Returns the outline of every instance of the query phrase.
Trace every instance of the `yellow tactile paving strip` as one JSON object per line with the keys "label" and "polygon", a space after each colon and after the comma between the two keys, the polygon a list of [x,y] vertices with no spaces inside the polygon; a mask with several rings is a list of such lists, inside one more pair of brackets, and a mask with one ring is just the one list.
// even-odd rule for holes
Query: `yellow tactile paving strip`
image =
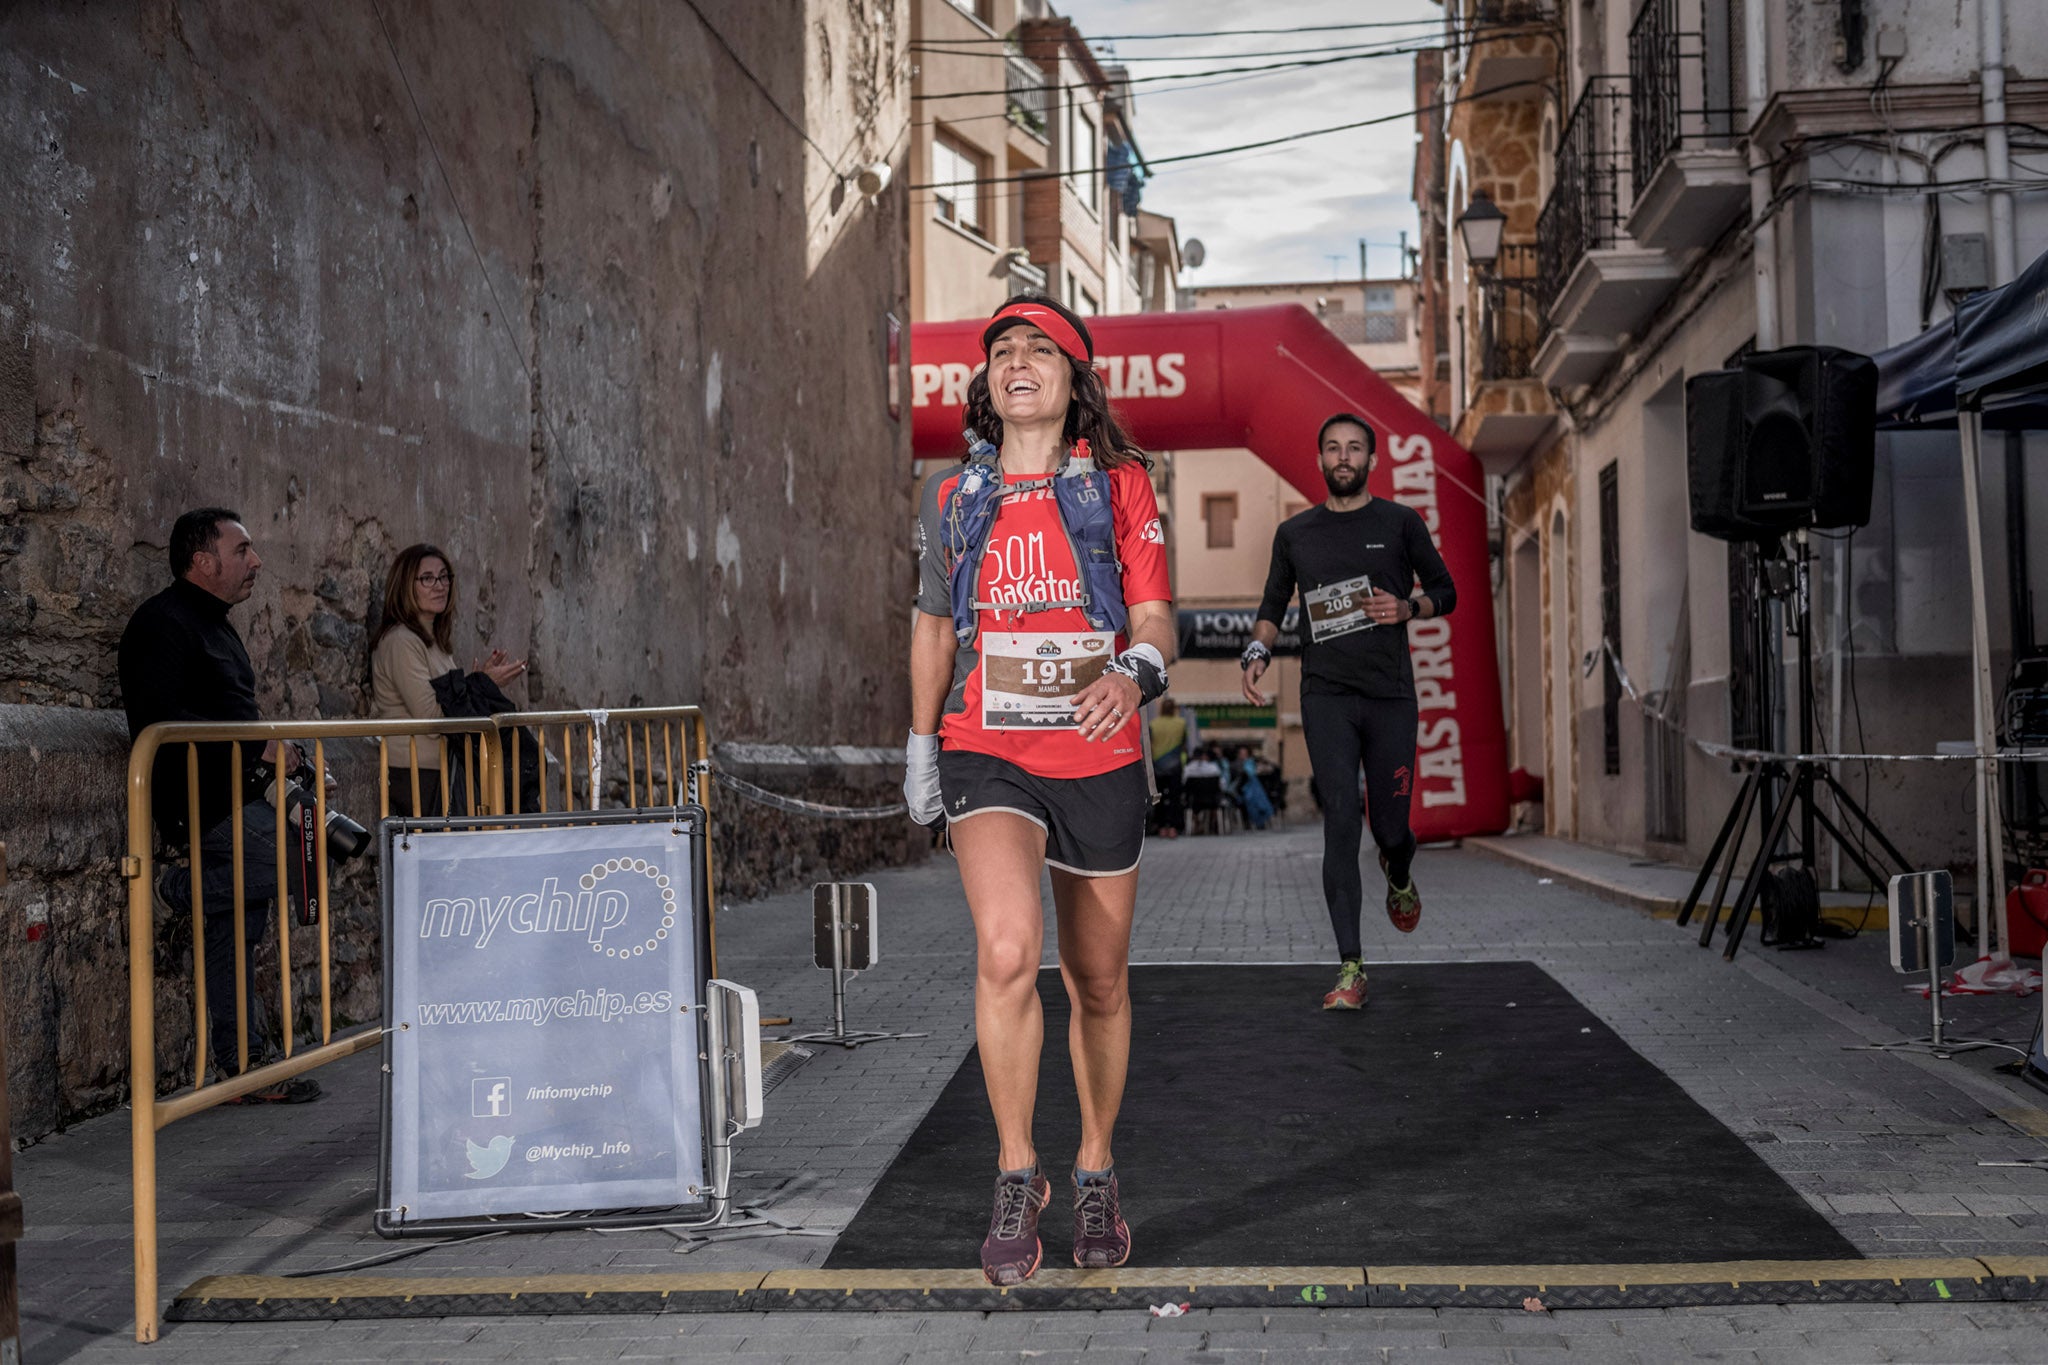
{"label": "yellow tactile paving strip", "polygon": [[745,1299],[749,1308],[773,1307],[778,1301],[814,1305],[822,1298],[886,1298],[893,1307],[957,1303],[963,1295],[1004,1297],[1027,1290],[1034,1304],[1052,1307],[1065,1297],[1090,1300],[1128,1290],[1271,1291],[1277,1299],[1324,1303],[1322,1295],[1296,1294],[1303,1285],[1361,1294],[1377,1287],[1407,1296],[1438,1289],[1455,1294],[1505,1289],[1615,1291],[1617,1298],[1668,1287],[1733,1288],[1797,1285],[1805,1298],[1824,1297],[1829,1286],[1855,1287],[1855,1297],[1867,1300],[1872,1286],[1938,1286],[1943,1299],[1955,1288],[1999,1281],[2048,1288],[2048,1257],[1949,1258],[1685,1263],[1366,1267],[1294,1266],[1131,1268],[1089,1271],[1048,1267],[1015,1291],[991,1290],[976,1270],[778,1270],[773,1272],[410,1277],[335,1275],[297,1278],[251,1275],[214,1276],[197,1281],[178,1297],[187,1308],[218,1314],[235,1306],[348,1304],[360,1308],[382,1300],[394,1316],[430,1312],[435,1302],[500,1299],[509,1310],[522,1298],[683,1297],[701,1305],[707,1296]]}

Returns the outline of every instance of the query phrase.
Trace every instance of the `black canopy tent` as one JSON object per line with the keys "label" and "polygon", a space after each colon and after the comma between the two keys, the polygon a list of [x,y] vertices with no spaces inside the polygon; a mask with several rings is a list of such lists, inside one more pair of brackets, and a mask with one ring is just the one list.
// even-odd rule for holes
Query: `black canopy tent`
{"label": "black canopy tent", "polygon": [[1985,923],[1995,926],[1994,956],[2009,957],[2003,877],[2004,834],[1992,812],[1993,758],[1996,749],[1980,484],[1983,430],[2048,430],[2048,253],[2043,253],[2006,285],[1963,299],[1949,319],[1874,357],[1879,369],[1878,425],[1887,429],[1957,429],[1961,456],[1970,578],[1978,822],[1978,905],[1986,907]]}

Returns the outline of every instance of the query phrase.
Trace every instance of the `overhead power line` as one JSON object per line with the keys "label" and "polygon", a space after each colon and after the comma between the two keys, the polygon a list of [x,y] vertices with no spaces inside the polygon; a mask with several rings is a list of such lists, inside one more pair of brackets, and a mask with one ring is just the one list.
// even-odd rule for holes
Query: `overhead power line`
{"label": "overhead power line", "polygon": [[[1542,78],[1530,78],[1497,84],[1465,95],[1389,114],[1227,147],[1163,157],[1147,157],[1148,166],[1158,166],[1205,159],[1271,147],[1371,126],[1412,119],[1420,113],[1441,111],[1463,103],[1476,101],[1511,90],[1546,85]],[[1018,175],[925,183],[908,186],[911,191],[936,190],[968,185],[981,186],[1070,177],[1085,177],[1103,173],[1107,167],[1036,170]]]}
{"label": "overhead power line", "polygon": [[[1169,62],[1182,63],[1223,59],[1238,60],[1275,57],[1328,55],[1382,48],[1394,43],[1408,44],[1424,41],[1419,34],[1401,38],[1352,43],[1322,44],[1311,47],[1252,52],[1142,55],[1105,59],[1110,66],[1139,62],[1156,63]],[[965,51],[949,46],[912,45],[911,51],[918,54],[953,56],[989,60],[1005,60],[1014,54],[1008,51]]]}
{"label": "overhead power line", "polygon": [[[1297,70],[1374,58],[1406,55],[1434,49],[1437,45],[1429,43],[1350,53],[1316,59],[1299,59],[1261,65],[1213,68],[1204,70],[1133,77],[1109,83],[1117,86],[1150,84],[1165,81],[1182,81],[1217,76],[1263,73],[1280,70]],[[929,102],[1008,95],[1011,91],[1006,87],[995,89],[922,93],[913,95],[913,101]],[[1063,92],[1096,88],[1095,82],[1074,82],[1042,86],[1043,90]]]}
{"label": "overhead power line", "polygon": [[[1088,42],[1143,41],[1196,38],[1225,38],[1245,36],[1266,36],[1392,28],[1441,27],[1446,25],[1446,19],[1432,16],[1419,19],[1358,22],[1345,24],[1188,31],[1156,33],[1086,36]],[[980,45],[1011,42],[1007,37],[949,39],[944,41],[964,45]]]}

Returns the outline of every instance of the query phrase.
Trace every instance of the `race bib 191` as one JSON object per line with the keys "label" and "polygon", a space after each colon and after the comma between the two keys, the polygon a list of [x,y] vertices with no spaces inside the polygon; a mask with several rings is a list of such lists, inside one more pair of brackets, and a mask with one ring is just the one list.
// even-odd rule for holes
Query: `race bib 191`
{"label": "race bib 191", "polygon": [[1367,605],[1372,588],[1367,576],[1362,575],[1356,578],[1318,588],[1304,593],[1302,599],[1312,641],[1320,642],[1363,629],[1373,629],[1376,624],[1367,616]]}
{"label": "race bib 191", "polygon": [[1102,676],[1113,655],[1114,637],[1106,632],[1061,633],[1033,632],[1002,633],[984,631],[981,636],[982,722],[984,729],[1078,729],[1072,698]]}

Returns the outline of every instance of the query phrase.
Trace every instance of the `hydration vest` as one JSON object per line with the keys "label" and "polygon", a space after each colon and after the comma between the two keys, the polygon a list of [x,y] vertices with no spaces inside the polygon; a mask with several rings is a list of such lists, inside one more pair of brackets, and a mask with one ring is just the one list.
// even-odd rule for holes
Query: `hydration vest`
{"label": "hydration vest", "polygon": [[[1083,440],[1063,459],[1057,472],[1045,478],[1005,485],[996,447],[969,430],[969,458],[946,503],[941,518],[941,535],[948,566],[953,621],[959,643],[970,644],[978,633],[980,609],[1038,612],[1062,607],[1081,610],[1090,629],[1122,633],[1128,623],[1110,494],[1110,474],[1096,468]],[[1075,600],[992,603],[978,598],[978,573],[1003,499],[1048,488],[1053,492],[1059,519],[1076,564],[1079,593]]]}

